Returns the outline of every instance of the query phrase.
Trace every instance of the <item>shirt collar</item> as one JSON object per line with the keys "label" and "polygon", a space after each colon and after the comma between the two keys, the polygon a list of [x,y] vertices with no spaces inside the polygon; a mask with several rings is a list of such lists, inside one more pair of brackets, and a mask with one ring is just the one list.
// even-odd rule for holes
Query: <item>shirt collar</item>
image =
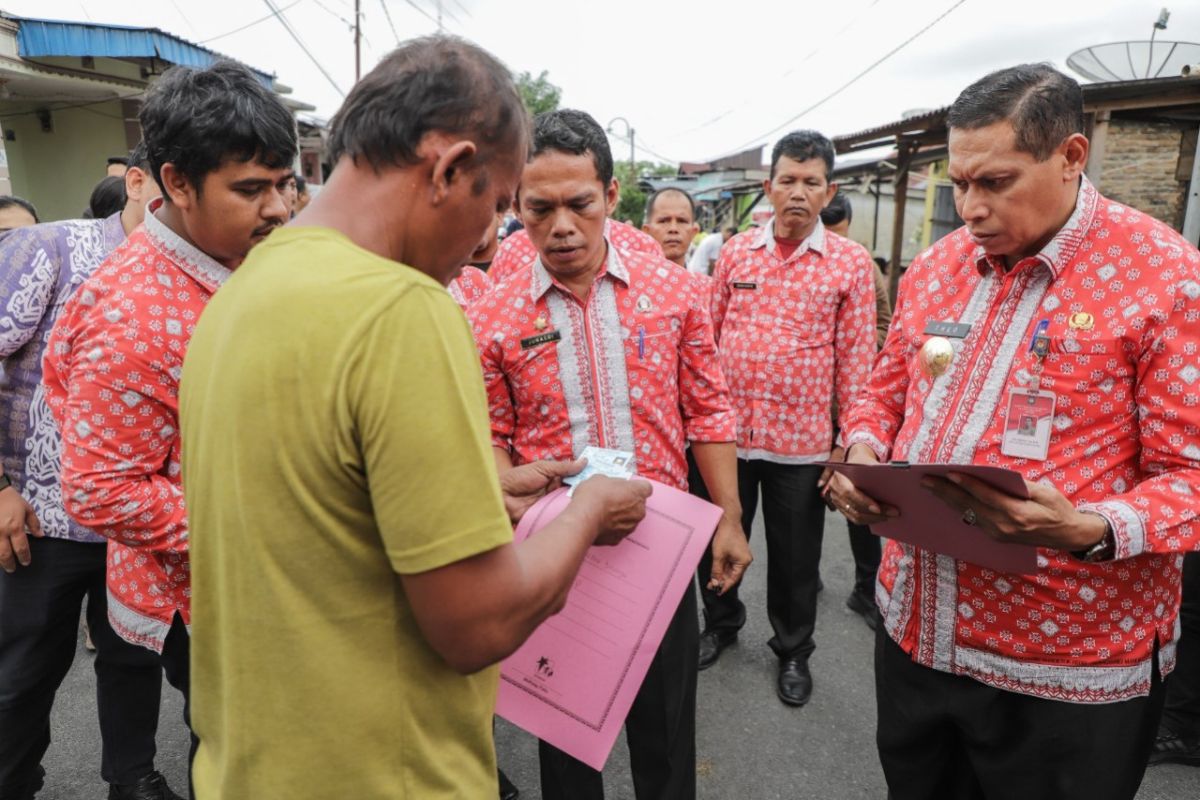
{"label": "shirt collar", "polygon": [[[629,286],[629,276],[628,269],[619,255],[606,233],[605,240],[607,251],[606,262],[601,269],[595,280],[599,280],[607,275]],[[545,268],[539,255],[533,264],[531,286],[531,298],[535,302],[542,298],[554,285],[561,285],[556,282]]]}
{"label": "shirt collar", "polygon": [[[793,255],[800,255],[810,250],[816,251],[822,255],[826,255],[826,232],[823,224],[818,216],[815,227],[797,248]],[[755,240],[751,245],[751,249],[767,248],[769,252],[774,252],[776,248],[776,239],[774,235],[774,226],[775,218],[773,215],[761,228]]]}
{"label": "shirt collar", "polygon": [[[1043,248],[1032,257],[1047,267],[1050,271],[1053,278],[1057,278],[1074,257],[1091,227],[1099,202],[1099,194],[1093,185],[1086,176],[1082,175],[1075,207],[1067,222]],[[974,260],[981,275],[985,275],[1002,265],[1002,259],[988,257],[982,246],[976,246],[974,253]]]}
{"label": "shirt collar", "polygon": [[230,270],[196,247],[186,241],[157,218],[156,212],[164,202],[162,198],[157,198],[149,204],[146,211],[145,222],[146,233],[180,269],[203,285],[211,292],[215,292],[233,274]]}

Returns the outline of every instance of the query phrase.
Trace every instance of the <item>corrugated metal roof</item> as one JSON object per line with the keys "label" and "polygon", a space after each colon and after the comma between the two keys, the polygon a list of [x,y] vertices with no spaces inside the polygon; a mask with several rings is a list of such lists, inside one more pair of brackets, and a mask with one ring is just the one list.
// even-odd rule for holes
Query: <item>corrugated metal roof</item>
{"label": "corrugated metal roof", "polygon": [[[142,28],[28,18],[5,14],[4,17],[19,22],[17,38],[19,55],[24,58],[61,57],[155,58],[177,65],[204,68],[219,60],[227,57],[155,28]],[[269,89],[273,88],[274,76],[250,67],[255,76]]]}

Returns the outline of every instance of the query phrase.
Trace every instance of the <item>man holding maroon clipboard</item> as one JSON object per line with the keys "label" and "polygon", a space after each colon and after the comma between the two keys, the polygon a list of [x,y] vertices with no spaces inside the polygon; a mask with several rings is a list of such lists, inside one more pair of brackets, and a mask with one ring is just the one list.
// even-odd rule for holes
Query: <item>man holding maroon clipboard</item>
{"label": "man holding maroon clipboard", "polygon": [[[902,282],[892,329],[862,397],[841,419],[849,461],[981,465],[1012,469],[1023,476],[1030,498],[1021,500],[960,472],[922,482],[961,519],[996,540],[1038,547],[1035,571],[1001,572],[913,545],[887,543],[876,591],[884,623],[877,641],[878,746],[892,798],[1135,797],[1162,712],[1162,678],[1174,668],[1181,552],[1200,549],[1198,481],[1200,413],[1187,395],[1200,374],[1195,320],[1200,313],[1200,254],[1173,229],[1100,195],[1083,174],[1088,155],[1079,85],[1047,65],[1025,65],[992,73],[964,90],[949,111],[949,173],[964,226],[913,260]],[[829,498],[852,522],[904,525],[904,510],[883,506],[837,474],[830,481]]]}

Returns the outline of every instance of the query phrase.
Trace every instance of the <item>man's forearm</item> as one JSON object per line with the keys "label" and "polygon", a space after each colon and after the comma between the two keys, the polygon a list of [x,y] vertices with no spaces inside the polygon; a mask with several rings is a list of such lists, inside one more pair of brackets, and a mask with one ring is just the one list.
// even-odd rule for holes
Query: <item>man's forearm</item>
{"label": "man's forearm", "polygon": [[691,450],[711,501],[722,508],[726,516],[740,523],[742,509],[738,489],[736,444],[732,442],[691,442]]}

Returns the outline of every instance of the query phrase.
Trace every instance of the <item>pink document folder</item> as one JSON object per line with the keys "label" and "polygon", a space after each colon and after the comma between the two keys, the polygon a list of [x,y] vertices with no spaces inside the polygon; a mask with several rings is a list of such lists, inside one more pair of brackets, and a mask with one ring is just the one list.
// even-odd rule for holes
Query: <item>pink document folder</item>
{"label": "pink document folder", "polygon": [[1037,571],[1037,547],[999,542],[990,538],[981,530],[962,521],[960,513],[939,499],[920,483],[924,476],[944,477],[951,472],[969,475],[1003,492],[1021,498],[1029,497],[1024,480],[1019,473],[1003,468],[973,465],[897,464],[876,464],[870,465],[830,462],[823,464],[848,477],[860,491],[880,502],[898,508],[900,516],[872,526],[871,530],[877,535],[919,546],[931,551],[1002,572],[1029,574]]}
{"label": "pink document folder", "polygon": [[[502,663],[496,714],[598,770],[602,770],[669,623],[692,580],[702,554],[708,546],[722,513],[720,508],[688,494],[653,481],[654,492],[647,502],[647,516],[632,534],[615,547],[591,547],[570,592],[564,610],[544,622],[517,651]],[[526,512],[514,535],[518,542],[541,529],[564,509],[569,501],[564,489],[547,496]]]}

